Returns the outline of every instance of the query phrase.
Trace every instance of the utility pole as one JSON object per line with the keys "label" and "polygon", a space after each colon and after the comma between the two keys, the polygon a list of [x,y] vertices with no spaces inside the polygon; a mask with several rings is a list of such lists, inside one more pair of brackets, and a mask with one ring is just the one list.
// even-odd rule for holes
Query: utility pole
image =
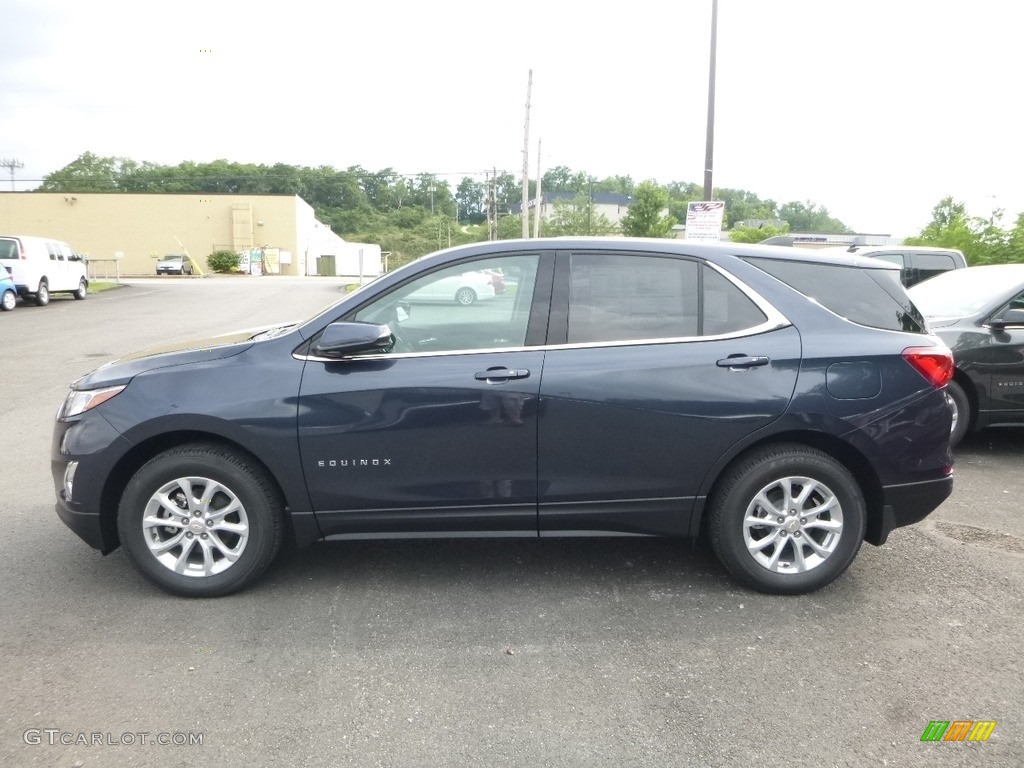
{"label": "utility pole", "polygon": [[711,201],[713,197],[713,168],[714,124],[715,90],[718,0],[712,0],[712,9],[709,76],[707,122],[706,147],[704,181],[704,201]]}
{"label": "utility pole", "polygon": [[485,180],[484,184],[485,198],[485,205],[488,236],[488,240],[492,240],[491,233],[491,205],[490,182],[489,172],[485,170],[484,172]]}
{"label": "utility pole", "polygon": [[496,178],[497,176],[496,167],[492,168],[491,182],[488,197],[489,222],[488,233],[488,239],[491,241],[497,240],[497,215]]}
{"label": "utility pole", "polygon": [[14,177],[15,169],[19,169],[24,167],[24,163],[18,159],[2,159],[0,162],[0,166],[9,169],[11,180],[11,190],[15,191],[15,181]]}
{"label": "utility pole", "polygon": [[589,184],[588,204],[587,213],[587,234],[589,237],[592,233],[591,225],[592,221],[592,215],[594,204],[594,192],[593,194],[594,181],[593,177],[590,177]]}
{"label": "utility pole", "polygon": [[532,88],[532,68],[528,75],[528,84],[526,104],[526,112],[524,128],[523,162],[522,171],[522,235],[524,239],[529,237],[530,233],[529,227],[528,192],[529,181],[528,176],[529,171],[528,160],[529,125],[531,92]]}
{"label": "utility pole", "polygon": [[538,139],[537,167],[536,196],[537,202],[534,223],[534,238],[540,237],[540,223],[542,211],[542,187],[541,164],[541,140]]}

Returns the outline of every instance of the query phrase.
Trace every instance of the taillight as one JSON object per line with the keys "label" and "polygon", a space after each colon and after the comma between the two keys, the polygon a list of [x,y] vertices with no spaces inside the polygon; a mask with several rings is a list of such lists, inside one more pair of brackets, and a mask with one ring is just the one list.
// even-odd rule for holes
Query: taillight
{"label": "taillight", "polygon": [[922,348],[908,348],[903,351],[902,357],[930,383],[933,387],[938,388],[945,386],[951,379],[954,371],[954,364],[952,354],[948,349],[938,349],[930,347]]}

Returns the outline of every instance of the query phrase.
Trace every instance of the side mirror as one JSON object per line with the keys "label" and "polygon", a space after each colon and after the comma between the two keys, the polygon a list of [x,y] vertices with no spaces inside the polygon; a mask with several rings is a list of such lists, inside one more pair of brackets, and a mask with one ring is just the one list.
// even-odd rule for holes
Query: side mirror
{"label": "side mirror", "polygon": [[1024,327],[1024,309],[1013,308],[1005,311],[998,317],[990,319],[986,324],[989,327],[995,330],[1004,330],[1009,327]]}
{"label": "side mirror", "polygon": [[324,357],[341,358],[365,352],[389,352],[393,346],[394,342],[389,326],[372,323],[352,322],[335,322],[326,327],[319,338],[311,347],[311,354]]}

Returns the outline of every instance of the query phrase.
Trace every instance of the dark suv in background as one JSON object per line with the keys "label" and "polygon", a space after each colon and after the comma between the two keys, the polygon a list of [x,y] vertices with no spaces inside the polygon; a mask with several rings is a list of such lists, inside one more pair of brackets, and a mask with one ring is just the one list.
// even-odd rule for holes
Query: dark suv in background
{"label": "dark suv in background", "polygon": [[901,271],[901,281],[905,287],[910,287],[931,277],[950,271],[967,268],[967,262],[962,252],[956,249],[920,246],[851,246],[845,251],[862,257],[879,259],[897,265]]}
{"label": "dark suv in background", "polygon": [[812,250],[824,257],[852,254],[866,258],[874,258],[896,265],[900,270],[900,279],[904,286],[908,288],[929,278],[949,271],[968,267],[964,254],[956,249],[939,247],[902,245],[896,246],[878,246],[858,245],[821,247],[812,242],[802,241],[798,236],[778,235],[767,239],[761,243],[765,245],[786,246]]}
{"label": "dark suv in background", "polygon": [[[930,333],[900,283],[897,269],[877,259],[827,258],[788,248],[614,238],[501,241],[442,251],[387,274],[304,322],[210,339],[112,362],[75,382],[57,416],[51,465],[60,517],[88,543],[106,553],[123,543],[140,572],[171,593],[220,596],[249,585],[270,564],[286,536],[300,547],[322,539],[453,536],[706,535],[722,563],[741,582],[766,593],[804,593],[828,584],[850,565],[864,540],[880,546],[894,528],[920,521],[951,493],[950,412],[943,390],[953,370],[950,350]],[[486,302],[416,301],[436,284],[502,274],[503,291]]]}

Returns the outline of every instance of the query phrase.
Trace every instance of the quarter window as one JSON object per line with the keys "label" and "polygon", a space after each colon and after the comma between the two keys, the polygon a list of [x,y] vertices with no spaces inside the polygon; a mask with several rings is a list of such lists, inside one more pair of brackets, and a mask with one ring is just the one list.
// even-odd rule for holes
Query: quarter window
{"label": "quarter window", "polygon": [[924,320],[903,289],[896,271],[883,269],[862,269],[852,266],[747,257],[747,261],[775,277],[840,316],[860,325],[888,330],[926,333]]}

